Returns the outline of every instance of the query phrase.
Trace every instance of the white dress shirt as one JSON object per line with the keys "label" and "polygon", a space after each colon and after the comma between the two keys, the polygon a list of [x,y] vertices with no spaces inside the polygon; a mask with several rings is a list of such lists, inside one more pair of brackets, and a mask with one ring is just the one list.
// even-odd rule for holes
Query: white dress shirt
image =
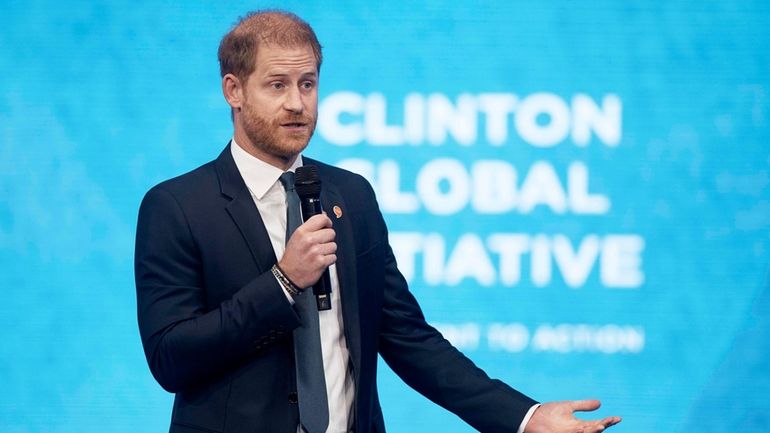
{"label": "white dress shirt", "polygon": [[[349,364],[349,352],[345,340],[338,279],[335,264],[329,267],[332,288],[331,295],[332,309],[319,312],[320,331],[324,370],[329,408],[329,423],[326,433],[346,433],[352,424],[352,412],[354,397],[354,383]],[[257,207],[270,239],[277,261],[281,260],[285,249],[286,225],[286,192],[278,179],[284,171],[253,156],[240,147],[233,138],[231,148],[231,152],[237,167]],[[303,163],[300,155],[288,171],[293,171]],[[294,302],[290,294],[284,290],[288,302]]]}

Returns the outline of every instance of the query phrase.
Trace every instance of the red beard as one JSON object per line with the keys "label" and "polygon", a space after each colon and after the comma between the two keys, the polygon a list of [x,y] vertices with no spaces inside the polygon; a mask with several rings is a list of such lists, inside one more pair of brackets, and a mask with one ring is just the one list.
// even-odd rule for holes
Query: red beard
{"label": "red beard", "polygon": [[[275,120],[270,121],[258,115],[247,104],[243,106],[241,115],[244,131],[254,146],[268,154],[284,159],[288,159],[302,152],[307,146],[315,128],[317,119],[315,115],[299,114],[290,114]],[[292,130],[281,126],[289,124],[302,124],[305,126]]]}

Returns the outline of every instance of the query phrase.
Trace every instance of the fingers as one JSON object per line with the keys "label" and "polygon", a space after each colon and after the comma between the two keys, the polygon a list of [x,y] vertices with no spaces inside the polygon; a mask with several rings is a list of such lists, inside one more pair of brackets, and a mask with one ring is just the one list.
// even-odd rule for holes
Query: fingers
{"label": "fingers", "polygon": [[301,227],[305,227],[306,230],[310,231],[314,231],[319,230],[325,228],[332,228],[332,222],[330,218],[324,213],[313,216],[303,223]]}
{"label": "fingers", "polygon": [[608,417],[598,421],[592,421],[588,422],[581,427],[583,432],[587,433],[592,432],[602,432],[606,429],[620,422],[622,418],[618,417]]}
{"label": "fingers", "polygon": [[620,422],[621,418],[613,416],[604,418],[600,420],[582,420],[575,417],[574,411],[589,411],[597,409],[600,405],[599,400],[577,400],[575,401],[545,402],[541,404],[531,417],[525,428],[525,433],[540,432],[550,432],[557,431],[562,432],[599,433]]}
{"label": "fingers", "polygon": [[[591,399],[587,400],[578,400],[569,402],[570,405],[573,411],[592,411],[597,409],[601,406],[601,402],[598,400]],[[597,421],[592,421],[594,424],[603,426],[602,428],[610,427],[622,421],[622,418],[615,416],[611,416]]]}
{"label": "fingers", "polygon": [[335,235],[331,220],[323,213],[310,218],[294,231],[287,243],[283,256],[280,261],[279,265],[288,278],[300,288],[306,288],[317,282],[323,271],[337,261],[336,252],[338,247],[334,241]]}
{"label": "fingers", "polygon": [[324,214],[320,214],[312,217],[298,227],[292,236],[293,237],[303,238],[306,246],[325,243],[334,241],[335,233],[333,229],[331,220]]}
{"label": "fingers", "polygon": [[[620,422],[620,417],[608,417],[601,420],[595,421],[589,421],[584,424],[581,430],[586,433],[597,433],[602,432],[609,427]],[[601,401],[593,399],[586,400],[579,400],[568,402],[573,412],[578,411],[593,411],[597,409],[601,406]]]}
{"label": "fingers", "polygon": [[322,230],[310,231],[297,229],[292,236],[292,238],[296,237],[297,239],[301,239],[301,241],[303,248],[310,248],[311,246],[329,243],[333,242],[336,235],[333,229],[329,228],[321,229]]}
{"label": "fingers", "polygon": [[613,417],[607,417],[600,421],[600,423],[604,425],[605,427],[609,427],[617,424],[621,422],[622,418],[615,416],[611,416]]}
{"label": "fingers", "polygon": [[599,400],[588,399],[590,400],[577,400],[569,402],[570,405],[573,411],[593,411],[599,408],[601,404]]}
{"label": "fingers", "polygon": [[315,255],[325,256],[328,255],[334,255],[337,250],[337,243],[330,241],[316,244],[311,247],[311,253]]}

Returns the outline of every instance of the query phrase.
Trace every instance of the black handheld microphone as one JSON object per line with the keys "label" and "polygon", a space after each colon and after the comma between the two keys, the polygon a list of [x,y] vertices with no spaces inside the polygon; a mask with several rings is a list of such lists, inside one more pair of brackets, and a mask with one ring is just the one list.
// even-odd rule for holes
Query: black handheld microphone
{"label": "black handheld microphone", "polygon": [[[300,199],[303,221],[306,221],[313,216],[322,213],[321,200],[320,202],[321,182],[318,173],[317,167],[312,165],[298,167],[295,172],[295,190]],[[313,285],[313,292],[316,297],[317,307],[319,311],[331,309],[331,282],[328,268],[323,271],[318,281]]]}

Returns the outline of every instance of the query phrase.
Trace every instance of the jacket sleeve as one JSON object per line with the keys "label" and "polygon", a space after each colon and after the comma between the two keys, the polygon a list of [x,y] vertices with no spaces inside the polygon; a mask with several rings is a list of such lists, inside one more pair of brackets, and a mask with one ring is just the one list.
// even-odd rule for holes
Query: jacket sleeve
{"label": "jacket sleeve", "polygon": [[501,432],[516,433],[528,410],[537,402],[496,379],[492,379],[452,345],[434,328],[427,323],[417,301],[409,290],[405,279],[397,268],[397,263],[387,239],[387,231],[382,215],[377,211],[384,252],[385,281],[379,345],[380,354],[397,375],[411,387],[439,405],[452,412],[479,431],[493,433]]}
{"label": "jacket sleeve", "polygon": [[147,361],[154,376],[163,388],[170,392],[182,391],[224,372],[271,342],[283,337],[299,325],[299,319],[271,272],[266,272],[253,279],[218,306],[207,306],[201,256],[183,208],[172,193],[160,187],[155,187],[147,193],[141,205],[138,219],[135,258],[138,322]]}

